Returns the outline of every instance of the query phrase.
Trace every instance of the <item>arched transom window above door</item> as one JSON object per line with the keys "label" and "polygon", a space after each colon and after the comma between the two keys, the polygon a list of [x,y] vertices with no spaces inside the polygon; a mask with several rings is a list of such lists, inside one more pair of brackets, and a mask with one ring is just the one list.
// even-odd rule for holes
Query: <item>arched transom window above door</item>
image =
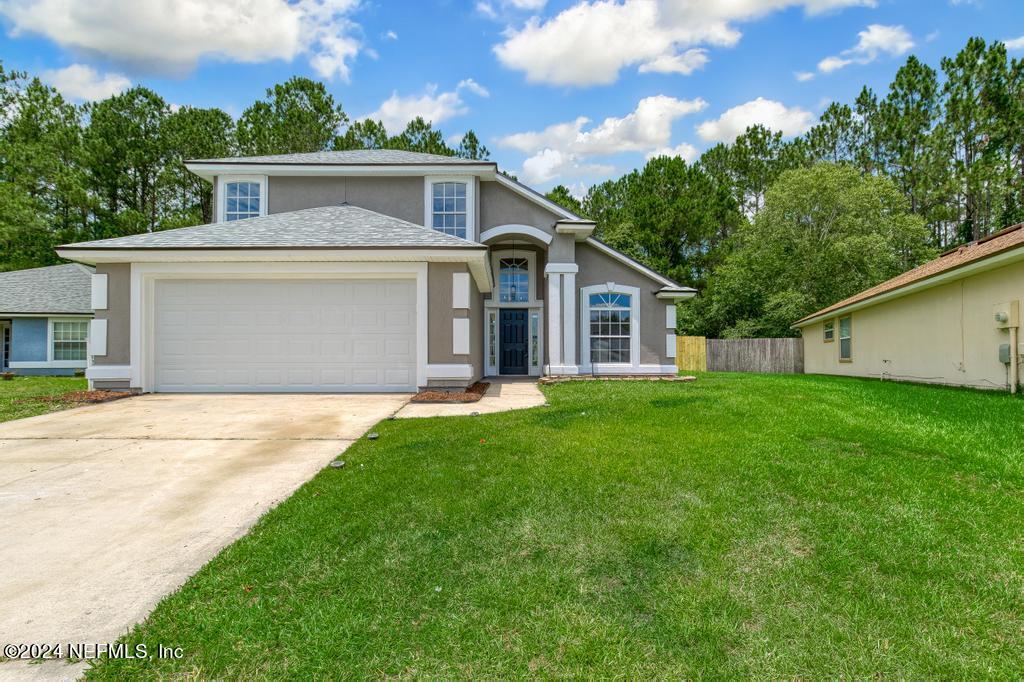
{"label": "arched transom window above door", "polygon": [[499,301],[503,303],[512,302],[529,302],[529,263],[526,257],[516,256],[499,257]]}
{"label": "arched transom window above door", "polygon": [[537,304],[537,293],[535,289],[537,253],[532,250],[508,246],[492,251],[492,263],[495,286],[491,301],[504,306],[528,306]]}

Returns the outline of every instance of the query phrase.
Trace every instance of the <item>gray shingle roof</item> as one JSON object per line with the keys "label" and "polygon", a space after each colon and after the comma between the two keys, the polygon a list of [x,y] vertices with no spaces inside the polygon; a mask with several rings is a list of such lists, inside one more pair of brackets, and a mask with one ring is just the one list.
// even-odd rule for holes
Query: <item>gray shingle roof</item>
{"label": "gray shingle roof", "polygon": [[413,223],[347,204],[287,212],[229,222],[224,222],[67,245],[60,248],[83,249],[134,249],[307,248],[483,248],[480,244],[436,231]]}
{"label": "gray shingle roof", "polygon": [[466,165],[494,164],[493,162],[467,159],[455,157],[398,150],[374,150],[321,151],[317,152],[241,157],[228,157],[190,160],[186,163],[289,164],[367,165],[415,165],[419,164]]}
{"label": "gray shingle roof", "polygon": [[28,314],[67,313],[92,313],[91,298],[91,268],[78,264],[61,265],[16,271],[0,272],[0,315],[14,313]]}

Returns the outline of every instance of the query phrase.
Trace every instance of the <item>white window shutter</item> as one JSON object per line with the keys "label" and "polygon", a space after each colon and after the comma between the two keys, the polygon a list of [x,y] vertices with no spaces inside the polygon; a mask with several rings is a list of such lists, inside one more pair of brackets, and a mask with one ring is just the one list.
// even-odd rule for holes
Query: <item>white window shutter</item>
{"label": "white window shutter", "polygon": [[470,322],[468,318],[455,318],[453,321],[453,346],[452,353],[455,355],[468,355],[470,352]]}
{"label": "white window shutter", "polygon": [[107,320],[103,319],[94,319],[90,321],[88,344],[88,355],[95,356],[105,356],[107,353]]}
{"label": "white window shutter", "polygon": [[453,309],[468,309],[470,306],[470,286],[469,273],[453,273]]}
{"label": "white window shutter", "polygon": [[95,310],[106,310],[108,306],[108,274],[91,274],[91,307]]}

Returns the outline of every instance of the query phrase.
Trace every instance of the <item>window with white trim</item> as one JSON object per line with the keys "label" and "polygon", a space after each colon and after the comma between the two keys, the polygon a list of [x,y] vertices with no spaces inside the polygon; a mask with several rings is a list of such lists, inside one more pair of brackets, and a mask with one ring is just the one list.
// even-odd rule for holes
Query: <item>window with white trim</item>
{"label": "window with white trim", "polygon": [[848,362],[852,361],[852,319],[850,315],[839,319],[839,360],[842,362]]}
{"label": "window with white trim", "polygon": [[68,320],[64,321],[53,321],[52,326],[52,360],[57,361],[83,361],[87,359],[87,343],[89,322],[85,320]]}
{"label": "window with white trim", "polygon": [[432,183],[432,203],[431,226],[436,230],[444,233],[462,238],[467,238],[467,183],[463,182],[446,181]]}
{"label": "window with white trim", "polygon": [[631,326],[633,322],[631,314],[632,306],[631,295],[617,292],[589,294],[590,354],[590,364],[609,363],[631,364],[632,360],[631,355]]}
{"label": "window with white trim", "polygon": [[232,221],[261,216],[262,197],[261,183],[257,181],[229,181],[224,184],[225,197],[224,214],[224,221]]}
{"label": "window with white trim", "polygon": [[834,332],[835,332],[833,320],[828,320],[823,325],[823,342],[830,343],[834,341]]}
{"label": "window with white trim", "polygon": [[529,259],[525,257],[500,257],[499,262],[499,301],[504,303],[513,302],[526,302],[530,300],[529,283]]}

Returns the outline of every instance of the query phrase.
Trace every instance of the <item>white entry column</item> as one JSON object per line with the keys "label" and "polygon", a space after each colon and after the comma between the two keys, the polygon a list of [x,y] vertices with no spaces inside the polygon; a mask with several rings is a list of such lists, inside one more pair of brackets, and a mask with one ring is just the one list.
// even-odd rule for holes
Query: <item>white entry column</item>
{"label": "white entry column", "polygon": [[576,276],[579,267],[573,263],[548,263],[545,269],[545,275],[548,280],[547,296],[545,302],[547,309],[548,323],[547,343],[549,362],[546,373],[554,375],[578,375],[579,369],[577,364],[576,339]]}

